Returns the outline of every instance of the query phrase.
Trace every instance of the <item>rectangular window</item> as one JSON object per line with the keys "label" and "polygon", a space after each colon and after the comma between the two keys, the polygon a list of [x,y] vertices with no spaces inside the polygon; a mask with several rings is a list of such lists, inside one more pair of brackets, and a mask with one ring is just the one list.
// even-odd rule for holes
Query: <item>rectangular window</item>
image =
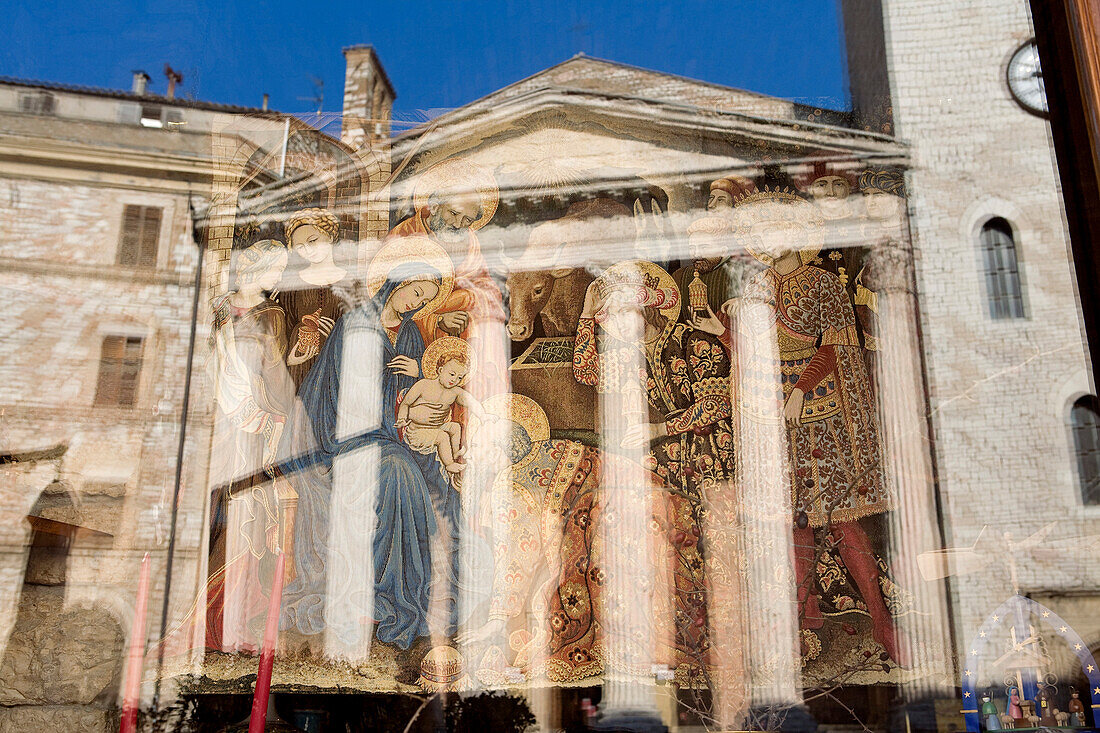
{"label": "rectangular window", "polygon": [[162,113],[162,108],[158,105],[144,104],[141,106],[140,123],[142,126],[154,128],[163,128]]}
{"label": "rectangular window", "polygon": [[21,95],[20,100],[21,111],[26,113],[44,115],[49,115],[54,114],[56,107],[56,99],[54,95],[48,92],[34,92]]}
{"label": "rectangular window", "polygon": [[123,213],[122,230],[116,261],[119,265],[152,269],[156,265],[159,234],[162,215],[162,209],[158,207],[135,205],[126,205]]}
{"label": "rectangular window", "polygon": [[142,360],[143,339],[139,337],[106,336],[102,343],[98,380],[94,404],[104,406],[131,406],[135,403]]}

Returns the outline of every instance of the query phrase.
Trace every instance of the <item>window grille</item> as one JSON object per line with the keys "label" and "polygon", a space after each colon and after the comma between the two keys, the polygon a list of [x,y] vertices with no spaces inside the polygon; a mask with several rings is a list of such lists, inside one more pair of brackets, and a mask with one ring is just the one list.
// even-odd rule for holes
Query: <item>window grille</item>
{"label": "window grille", "polygon": [[55,113],[56,109],[56,98],[52,93],[42,91],[24,94],[20,96],[20,107],[22,112],[26,113],[42,115],[51,115]]}

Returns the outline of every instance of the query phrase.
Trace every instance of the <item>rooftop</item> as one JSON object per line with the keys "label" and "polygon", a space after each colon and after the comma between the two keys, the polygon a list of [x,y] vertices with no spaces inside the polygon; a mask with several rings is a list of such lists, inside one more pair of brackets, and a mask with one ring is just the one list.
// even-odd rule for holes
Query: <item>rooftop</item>
{"label": "rooftop", "polygon": [[0,76],[0,85],[14,86],[27,88],[111,98],[140,102],[153,103],[178,107],[237,114],[261,115],[276,118],[287,117],[287,114],[272,110],[189,99],[177,96],[170,98],[166,96],[149,93],[141,95],[128,91],[89,86],[48,82],[4,76]]}

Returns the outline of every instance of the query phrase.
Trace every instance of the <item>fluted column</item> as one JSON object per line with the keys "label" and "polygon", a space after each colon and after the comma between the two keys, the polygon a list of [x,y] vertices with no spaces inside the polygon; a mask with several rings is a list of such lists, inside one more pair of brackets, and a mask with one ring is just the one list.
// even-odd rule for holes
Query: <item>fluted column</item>
{"label": "fluted column", "polygon": [[895,509],[887,515],[890,521],[889,566],[905,596],[911,597],[912,610],[896,619],[900,644],[908,648],[913,678],[902,685],[906,699],[917,700],[951,694],[952,688],[944,683],[951,673],[949,621],[944,581],[923,581],[916,564],[919,553],[942,548],[936,510],[926,398],[923,379],[921,347],[918,332],[918,310],[913,285],[911,251],[894,238],[876,248],[869,258],[868,272],[872,273],[877,294],[875,382],[887,478],[895,499]]}
{"label": "fluted column", "polygon": [[[644,321],[636,308],[610,316],[619,324],[621,342],[615,346],[618,378],[601,373],[600,429],[605,448],[605,458],[601,465],[602,509],[598,542],[602,550],[602,569],[606,579],[602,601],[603,644],[605,653],[604,694],[601,710],[604,718],[638,713],[657,718],[652,671],[655,650],[652,615],[655,570],[653,566],[648,527],[650,516],[648,475],[641,464],[649,442],[633,448],[622,447],[630,428],[649,423],[644,378],[646,371],[645,358],[641,348],[644,342]],[[608,361],[601,353],[601,364]]]}
{"label": "fluted column", "polygon": [[[738,409],[739,399],[754,389],[781,391],[780,368],[773,306],[760,302],[744,302],[737,321],[755,324],[753,329],[743,328],[735,339],[735,361],[742,366],[733,379],[734,418],[737,432],[737,484],[744,501],[744,540],[749,653],[752,707],[759,709],[787,707],[802,703],[800,671],[799,628],[796,602],[792,536],[791,469],[789,465],[788,430],[779,400],[774,405],[758,399],[754,415]],[[752,384],[747,377],[749,361],[754,362],[756,375],[771,373],[774,381],[768,385]],[[773,414],[758,414],[766,404]]]}

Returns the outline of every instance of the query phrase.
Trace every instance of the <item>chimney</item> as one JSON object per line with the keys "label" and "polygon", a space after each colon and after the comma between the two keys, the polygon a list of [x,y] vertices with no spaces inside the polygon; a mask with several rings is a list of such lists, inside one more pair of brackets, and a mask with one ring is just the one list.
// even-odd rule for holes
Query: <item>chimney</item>
{"label": "chimney", "polygon": [[183,77],[181,73],[174,70],[167,62],[164,67],[164,72],[168,83],[166,95],[167,99],[173,99],[175,95],[175,89],[176,85],[182,83]]}
{"label": "chimney", "polygon": [[132,93],[138,95],[144,95],[147,93],[148,83],[151,77],[144,70],[133,70],[132,89]]}
{"label": "chimney", "polygon": [[343,125],[341,137],[344,142],[355,148],[367,145],[373,141],[388,137],[395,91],[372,46],[358,45],[343,49],[346,65],[343,107]]}
{"label": "chimney", "polygon": [[264,93],[262,103],[262,111],[268,111],[269,107],[269,94]]}

